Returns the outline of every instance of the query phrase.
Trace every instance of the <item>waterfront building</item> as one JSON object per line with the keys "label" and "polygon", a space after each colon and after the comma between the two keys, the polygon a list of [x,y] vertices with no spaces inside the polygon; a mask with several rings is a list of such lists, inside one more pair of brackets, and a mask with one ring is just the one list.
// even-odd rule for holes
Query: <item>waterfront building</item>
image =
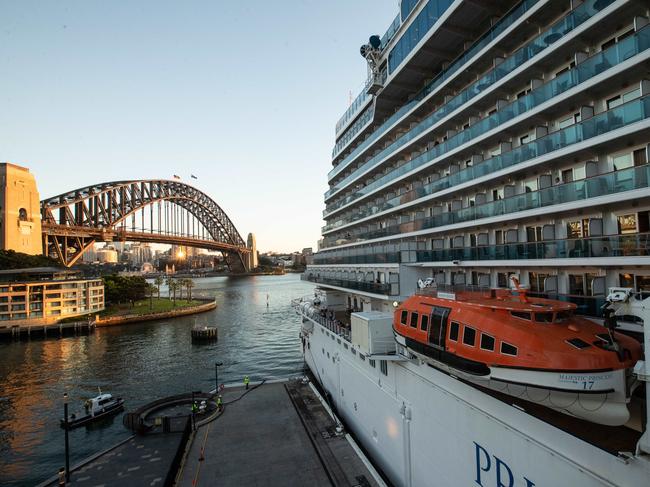
{"label": "waterfront building", "polygon": [[336,136],[325,201],[323,239],[304,277],[324,287],[341,291],[350,305],[356,298],[364,310],[389,310],[391,302],[414,294],[419,280],[429,278],[438,283],[506,287],[514,274],[533,293],[575,302],[583,314],[598,316],[607,288],[620,285],[650,292],[650,188],[649,146],[650,138],[650,31],[647,2],[603,0],[573,1],[504,1],[499,3],[403,0],[397,17],[383,37],[374,37],[362,50],[370,70],[367,84],[336,125]]}
{"label": "waterfront building", "polygon": [[0,250],[11,250],[32,255],[42,254],[41,220],[39,195],[34,177],[27,168],[9,163],[0,163]]}
{"label": "waterfront building", "polygon": [[65,318],[88,315],[104,310],[104,288],[103,281],[97,278],[87,279],[82,277],[78,271],[48,267],[9,270],[0,270],[0,319],[2,327],[40,325],[53,323]]}

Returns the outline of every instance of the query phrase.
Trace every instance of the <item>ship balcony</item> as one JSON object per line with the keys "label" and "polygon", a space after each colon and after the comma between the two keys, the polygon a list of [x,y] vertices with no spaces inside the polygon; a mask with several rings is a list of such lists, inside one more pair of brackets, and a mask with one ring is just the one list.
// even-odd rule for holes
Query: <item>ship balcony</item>
{"label": "ship balcony", "polygon": [[[325,194],[326,202],[360,177],[376,167],[395,152],[408,146],[442,123],[451,115],[458,116],[457,111],[464,107],[468,109],[483,92],[492,92],[507,79],[511,79],[515,72],[530,69],[529,60],[554,55],[558,57],[576,49],[574,43],[559,42],[551,34],[560,32],[560,36],[569,38],[579,27],[591,18],[584,13],[594,9],[590,0],[567,15],[561,22],[557,23],[511,55],[493,69],[459,93],[437,110],[423,119],[412,129],[408,131],[342,179],[331,186]],[[525,108],[524,112],[537,106],[568,89],[648,48],[647,28],[645,34],[639,40],[624,42],[626,47],[616,46],[612,47],[608,56],[598,62],[600,52],[583,63],[582,71],[569,71],[570,76],[564,75],[553,80],[542,87],[547,90],[550,84],[554,85],[553,93],[536,90],[538,95],[545,99],[539,100],[528,94],[528,105],[532,101],[533,105]],[[484,123],[489,117],[460,133],[467,135],[468,130],[475,137],[496,126],[493,118],[492,127]],[[351,163],[346,161],[357,152],[355,151],[344,161],[331,171],[330,181]],[[502,118],[514,104],[495,114]],[[379,110],[379,97],[375,104],[375,111]],[[337,208],[328,206],[329,213]],[[634,46],[638,42],[642,44],[638,47]],[[510,114],[507,121],[515,115]],[[628,50],[636,51],[628,54]]]}
{"label": "ship balcony", "polygon": [[[612,172],[502,199],[483,204],[419,219],[367,232],[346,235],[346,240],[350,243],[395,236],[404,237],[412,233],[418,235],[428,233],[424,230],[436,229],[440,230],[440,227],[489,219],[494,222],[501,221],[512,221],[514,217],[535,216],[541,212],[521,214],[530,210],[544,210],[543,215],[554,212],[553,206],[584,201],[584,206],[597,205],[616,200],[635,199],[642,196],[648,196],[647,190],[642,194],[633,191],[648,188],[650,177],[650,165],[645,165]],[[573,206],[563,205],[563,210],[569,210]],[[331,244],[327,247],[333,247],[332,242],[323,242]],[[626,197],[625,192],[631,192]],[[616,199],[611,197],[617,195]]]}
{"label": "ship balcony", "polygon": [[[466,261],[471,261],[474,266],[476,261],[525,260],[533,259],[542,260],[547,260],[546,265],[555,266],[559,264],[549,259],[566,259],[645,256],[650,257],[650,233],[639,233],[636,234],[598,236],[576,239],[558,239],[535,242],[521,242],[496,245],[484,245],[471,247],[451,248],[432,250],[416,250],[416,262],[421,263],[432,263],[436,266],[453,264],[461,265]],[[535,265],[543,265],[546,263],[542,262]]]}
{"label": "ship balcony", "polygon": [[[437,74],[434,79],[426,84],[414,97],[386,119],[369,137],[342,159],[337,159],[353,137],[337,142],[332,153],[334,167],[328,174],[328,181],[330,181],[344,169],[363,151],[387,133],[390,128],[401,119],[414,111],[424,106],[423,101],[431,99],[438,90],[451,83],[456,83],[458,78],[467,75],[464,68],[487,56],[487,52],[494,47],[493,43],[508,40],[516,43],[513,33],[518,26],[518,21],[538,4],[540,0],[524,0],[515,8],[510,11],[496,23],[482,36],[448,66]],[[508,37],[500,38],[505,31],[509,31]],[[337,127],[337,137],[341,134],[338,122]],[[382,46],[386,45],[382,41]],[[381,80],[383,85],[385,80]]]}
{"label": "ship balcony", "polygon": [[[650,117],[650,97],[643,97],[597,115],[585,121],[557,131],[477,164],[429,183],[403,194],[386,200],[381,203],[358,209],[348,217],[339,219],[322,227],[323,235],[339,230],[348,225],[359,223],[361,219],[375,217],[381,212],[394,211],[405,205],[414,206],[417,201],[443,191],[447,194],[455,188],[463,189],[479,179],[483,184],[486,179],[504,176],[497,171],[504,171],[524,163],[528,166],[537,159],[551,160],[554,156],[566,158],[570,149],[575,148],[575,152],[584,151],[584,142],[592,140],[591,149],[599,145],[607,145],[612,143],[608,133],[627,127],[636,126],[638,131],[648,131],[647,124],[635,125],[642,121],[646,122]],[[370,193],[436,158],[437,149],[448,143],[453,143],[453,139],[450,140],[419,156],[413,160],[360,189],[355,193],[358,199]]]}
{"label": "ship balcony", "polygon": [[307,281],[312,282],[327,287],[332,287],[336,289],[347,290],[352,290],[359,291],[382,297],[394,296],[399,294],[399,286],[395,284],[368,282],[352,280],[331,278],[323,277],[313,273],[313,271],[309,271],[301,275],[301,279]]}

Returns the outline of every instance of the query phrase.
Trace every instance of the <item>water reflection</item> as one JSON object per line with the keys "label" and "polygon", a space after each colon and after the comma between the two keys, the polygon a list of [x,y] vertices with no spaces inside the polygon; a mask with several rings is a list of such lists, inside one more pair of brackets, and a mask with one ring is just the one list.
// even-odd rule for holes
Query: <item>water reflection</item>
{"label": "water reflection", "polygon": [[[290,299],[313,292],[313,285],[300,281],[297,275],[236,278],[215,278],[197,279],[193,295],[199,297],[216,297],[218,309],[205,313],[172,320],[98,329],[93,335],[74,338],[35,340],[28,342],[0,343],[0,485],[32,485],[54,474],[63,463],[63,434],[57,423],[62,415],[62,397],[64,390],[70,394],[71,413],[81,409],[83,399],[96,395],[98,387],[125,398],[128,410],[157,397],[200,389],[207,390],[214,387],[214,362],[221,361],[224,365],[218,369],[220,382],[237,382],[248,374],[252,379],[284,377],[300,373],[303,365],[299,344],[299,320],[289,307]],[[71,464],[128,436],[119,416],[93,428],[79,428],[71,431]],[[195,324],[216,324],[219,328],[219,341],[207,344],[192,344],[189,329]]]}

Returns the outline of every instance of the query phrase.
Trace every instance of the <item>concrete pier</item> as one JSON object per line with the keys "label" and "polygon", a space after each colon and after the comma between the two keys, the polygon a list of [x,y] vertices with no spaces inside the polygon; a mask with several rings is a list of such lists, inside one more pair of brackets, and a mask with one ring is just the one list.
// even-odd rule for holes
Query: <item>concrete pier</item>
{"label": "concrete pier", "polygon": [[282,486],[299,485],[322,486],[378,486],[384,484],[359,454],[346,434],[337,435],[336,424],[309,385],[299,380],[267,384],[247,390],[243,388],[227,389],[222,394],[224,405],[223,413],[213,422],[199,428],[190,442],[176,484],[183,487],[221,485],[226,486]]}

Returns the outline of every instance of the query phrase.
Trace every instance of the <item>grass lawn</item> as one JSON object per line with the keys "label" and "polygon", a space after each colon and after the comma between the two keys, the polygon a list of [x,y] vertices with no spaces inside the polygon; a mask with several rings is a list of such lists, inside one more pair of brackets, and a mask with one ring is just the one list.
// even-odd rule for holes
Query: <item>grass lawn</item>
{"label": "grass lawn", "polygon": [[99,314],[102,316],[113,316],[133,314],[142,315],[150,313],[164,312],[185,307],[199,305],[203,302],[195,300],[190,301],[185,299],[176,299],[176,305],[174,306],[173,300],[165,298],[158,299],[155,296],[152,301],[154,306],[150,307],[150,299],[148,298],[135,302],[134,307],[129,304],[111,305]]}

